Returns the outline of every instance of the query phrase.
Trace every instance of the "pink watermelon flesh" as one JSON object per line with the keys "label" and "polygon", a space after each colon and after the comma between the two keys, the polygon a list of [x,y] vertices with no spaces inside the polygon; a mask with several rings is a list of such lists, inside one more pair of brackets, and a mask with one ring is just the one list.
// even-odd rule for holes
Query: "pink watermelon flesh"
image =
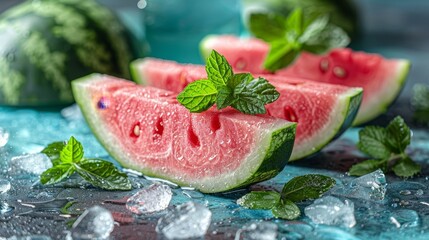
{"label": "pink watermelon flesh", "polygon": [[[295,144],[290,161],[301,159],[310,155],[318,151],[338,136],[350,126],[358,110],[361,99],[362,90],[359,88],[353,88],[342,86],[315,82],[296,78],[271,75],[261,75],[272,83],[280,93],[280,99],[266,106],[269,115],[298,123],[296,134]],[[165,89],[176,92],[180,92],[190,82],[207,77],[204,66],[198,65],[183,65],[175,62],[149,58],[137,61],[132,64],[132,73],[137,82],[151,86]]]}
{"label": "pink watermelon flesh", "polygon": [[283,120],[267,116],[255,116],[242,114],[232,109],[221,111],[214,109],[198,114],[191,113],[177,102],[175,93],[165,90],[137,85],[131,82],[104,75],[93,75],[73,82],[73,93],[91,129],[109,153],[124,166],[140,171],[149,176],[164,178],[184,186],[194,187],[204,192],[219,192],[247,185],[274,177],[283,169],[289,158],[293,144],[296,124]]}
{"label": "pink watermelon flesh", "polygon": [[[389,105],[395,100],[403,86],[410,67],[410,61],[402,59],[386,59],[379,55],[360,52],[355,52],[350,49],[335,49],[324,55],[316,55],[309,53],[304,53],[290,66],[275,73],[276,75],[297,77],[310,79],[315,81],[336,84],[353,87],[362,87],[364,91],[362,103],[357,116],[353,124],[358,125],[370,121],[386,111]],[[211,51],[213,49],[224,55],[234,68],[241,71],[246,71],[254,73],[268,73],[263,68],[263,62],[269,50],[269,46],[264,42],[256,38],[241,39],[234,36],[217,36],[213,35],[205,38],[201,43],[201,51],[205,59]]]}

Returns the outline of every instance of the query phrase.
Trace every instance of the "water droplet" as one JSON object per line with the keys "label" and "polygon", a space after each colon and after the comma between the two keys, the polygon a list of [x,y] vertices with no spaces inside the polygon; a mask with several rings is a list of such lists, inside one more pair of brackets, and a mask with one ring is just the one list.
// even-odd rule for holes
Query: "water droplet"
{"label": "water droplet", "polygon": [[182,193],[186,196],[193,199],[200,199],[204,198],[204,194],[201,193],[197,191],[187,190],[183,190]]}
{"label": "water droplet", "polygon": [[60,212],[62,208],[66,206],[68,204],[73,201],[73,198],[60,198],[58,199],[54,199],[46,201],[36,202],[27,202],[17,201],[23,206],[24,206],[32,208],[32,211],[31,211],[27,213],[36,212]]}
{"label": "water droplet", "polygon": [[411,191],[409,190],[401,190],[399,193],[402,195],[406,196],[407,195],[411,195]]}

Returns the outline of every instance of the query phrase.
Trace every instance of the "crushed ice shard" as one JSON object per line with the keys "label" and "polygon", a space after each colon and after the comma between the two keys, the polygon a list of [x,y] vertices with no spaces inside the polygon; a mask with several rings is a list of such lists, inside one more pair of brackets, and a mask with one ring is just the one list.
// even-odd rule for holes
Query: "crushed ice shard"
{"label": "crushed ice shard", "polygon": [[384,199],[386,194],[387,184],[384,173],[379,169],[373,172],[357,178],[353,180],[348,184],[337,188],[333,190],[333,194],[343,196],[349,198],[354,198],[358,199],[376,201],[380,201]]}
{"label": "crushed ice shard", "polygon": [[354,203],[346,199],[343,203],[340,199],[332,196],[327,196],[316,200],[315,199],[314,203],[306,207],[304,211],[306,216],[308,216],[313,222],[318,224],[335,225],[340,225],[351,228],[356,224],[354,213]]}
{"label": "crushed ice shard", "polygon": [[167,208],[172,198],[172,192],[170,187],[166,185],[160,184],[153,184],[148,187],[143,189],[136,193],[128,199],[126,204],[126,208],[132,212],[138,214],[142,214],[154,212],[163,210]]}
{"label": "crushed ice shard", "polygon": [[235,236],[235,240],[275,240],[277,239],[278,231],[278,227],[275,223],[267,222],[260,222],[258,223],[253,223],[246,225],[237,231],[236,235]]}
{"label": "crushed ice shard", "polygon": [[114,228],[114,220],[111,213],[106,209],[102,207],[98,206],[94,206],[84,211],[85,212],[74,222],[71,233],[73,239],[107,239],[110,235]]}
{"label": "crushed ice shard", "polygon": [[210,225],[211,221],[212,214],[210,210],[203,205],[196,203],[192,202],[188,202],[175,207],[170,210],[166,215],[159,219],[158,223],[156,227],[156,231],[163,236],[168,239],[181,239],[196,238],[201,237],[205,235]]}
{"label": "crushed ice shard", "polygon": [[16,156],[11,159],[9,163],[9,173],[13,175],[26,174],[30,174],[39,175],[41,174],[48,169],[52,167],[52,163],[49,157],[46,155],[42,153],[34,153],[36,154],[31,154]]}

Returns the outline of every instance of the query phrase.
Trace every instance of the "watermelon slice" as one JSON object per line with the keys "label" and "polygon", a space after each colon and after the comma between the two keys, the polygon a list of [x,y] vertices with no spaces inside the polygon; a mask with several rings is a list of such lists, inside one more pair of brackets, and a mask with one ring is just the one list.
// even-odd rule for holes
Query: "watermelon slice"
{"label": "watermelon slice", "polygon": [[[404,84],[410,68],[410,61],[402,59],[386,59],[379,55],[360,52],[355,52],[350,49],[335,49],[325,55],[316,55],[308,53],[303,53],[294,64],[277,72],[276,75],[299,77],[305,78],[316,81],[343,85],[353,87],[362,87],[364,91],[362,103],[353,125],[358,125],[370,121],[386,111],[399,94]],[[212,49],[214,49],[226,57],[235,69],[255,73],[268,73],[263,68],[263,62],[270,47],[265,42],[254,38],[242,39],[232,36],[217,36],[213,35],[205,38],[201,43],[201,52],[206,60]]]}
{"label": "watermelon slice", "polygon": [[137,85],[131,82],[104,75],[92,75],[72,82],[72,87],[75,98],[93,132],[109,153],[124,166],[140,171],[145,175],[163,178],[184,186],[194,187],[203,192],[218,192],[232,189],[268,179],[278,174],[285,166],[292,150],[296,124],[283,120],[267,116],[255,116],[242,114],[232,109],[222,111],[210,110],[203,113],[193,114],[177,102],[175,93],[169,91]]}
{"label": "watermelon slice", "polygon": [[[280,99],[266,106],[270,115],[290,121],[298,122],[295,143],[290,161],[301,159],[317,152],[347,129],[351,124],[355,117],[361,101],[362,93],[362,88],[353,88],[337,85],[321,83],[289,77],[270,75],[262,75],[266,78],[273,84],[280,93]],[[198,65],[184,65],[174,62],[150,58],[146,58],[132,63],[132,74],[135,80],[140,83],[176,92],[180,92],[189,83],[198,79],[207,77],[204,66]]]}

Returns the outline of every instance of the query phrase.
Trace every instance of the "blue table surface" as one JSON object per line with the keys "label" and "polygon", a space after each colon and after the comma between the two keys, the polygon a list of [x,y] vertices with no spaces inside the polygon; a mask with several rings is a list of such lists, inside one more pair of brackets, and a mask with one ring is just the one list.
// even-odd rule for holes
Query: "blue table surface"
{"label": "blue table surface", "polygon": [[[111,211],[118,224],[111,235],[112,239],[157,239],[155,228],[157,220],[165,211],[154,214],[138,216],[131,214],[124,206],[124,198],[133,194],[140,188],[149,185],[151,182],[141,177],[131,177],[135,190],[120,192],[111,192],[90,188],[82,189],[73,179],[55,187],[47,187],[39,185],[37,176],[29,177],[10,176],[8,170],[8,161],[14,156],[26,153],[37,153],[48,143],[67,139],[72,135],[82,142],[85,149],[85,155],[89,157],[99,157],[114,161],[97,141],[74,107],[65,112],[22,109],[15,109],[0,107],[0,126],[10,133],[8,145],[0,149],[0,178],[9,178],[13,188],[6,194],[0,195],[2,199],[15,208],[11,214],[0,216],[0,237],[35,235],[49,236],[53,239],[63,239],[73,220],[86,208],[96,205],[101,205]],[[224,194],[206,195],[193,191],[186,193],[180,188],[173,188],[174,195],[170,207],[190,200],[206,204],[213,213],[212,222],[205,239],[233,239],[237,230],[247,223],[266,220],[277,223],[279,227],[279,238],[294,239],[391,239],[399,237],[403,239],[429,239],[429,164],[429,133],[424,129],[413,128],[413,140],[408,150],[411,157],[423,165],[423,171],[419,176],[409,179],[401,179],[391,175],[387,176],[388,185],[386,197],[383,201],[368,201],[351,198],[355,205],[356,226],[351,229],[324,225],[314,225],[309,218],[302,216],[296,221],[287,221],[275,219],[269,211],[244,209],[236,204],[236,200],[248,191],[246,189]],[[311,173],[323,174],[335,178],[339,187],[347,184],[353,178],[346,175],[347,169],[353,164],[365,158],[354,148],[358,137],[358,128],[352,128],[317,155],[307,160],[290,164],[274,179],[253,186],[249,189],[274,189],[280,191],[284,183],[296,176]],[[419,217],[413,220],[415,224],[399,228],[390,222],[390,216],[404,209],[414,210]],[[70,215],[61,215],[58,210],[69,201],[76,201],[69,209]],[[411,190],[411,195],[400,195],[401,190]],[[299,203],[301,210],[313,201]],[[423,190],[423,195],[415,194],[418,189]],[[33,204],[36,208],[30,208],[26,203]]]}

